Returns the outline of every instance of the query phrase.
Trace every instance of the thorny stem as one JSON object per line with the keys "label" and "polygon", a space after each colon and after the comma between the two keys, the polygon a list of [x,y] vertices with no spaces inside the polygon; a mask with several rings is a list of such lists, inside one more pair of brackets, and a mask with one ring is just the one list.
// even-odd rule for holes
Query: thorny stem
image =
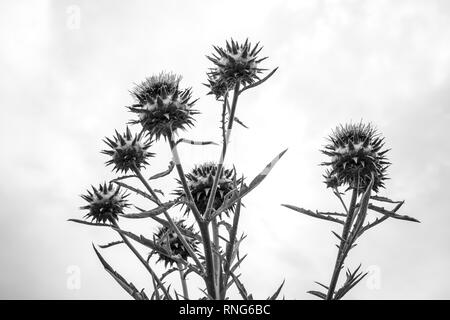
{"label": "thorny stem", "polygon": [[[233,222],[231,231],[229,237],[229,243],[227,247],[226,253],[225,266],[225,275],[224,284],[226,288],[229,279],[232,261],[231,261],[235,244],[238,226],[239,222],[241,205],[241,201],[240,198],[237,202],[236,209],[233,218]],[[224,289],[222,292],[222,299],[225,299],[226,293]]]}
{"label": "thorny stem", "polygon": [[199,212],[187,183],[183,168],[181,164],[176,144],[172,136],[169,136],[168,140],[170,148],[173,156],[173,160],[179,176],[181,182],[186,195],[188,199],[189,205],[193,213],[199,227],[202,238],[202,243],[203,243],[206,266],[206,273],[204,278],[207,289],[208,294],[216,300],[215,289],[213,256],[210,237],[208,226],[208,221],[204,220]]}
{"label": "thorny stem", "polygon": [[[145,267],[151,275],[153,280],[153,284],[155,284],[154,281],[156,281],[156,282],[163,292],[168,299],[171,299],[170,295],[165,287],[161,282],[159,278],[147,262],[137,250],[131,243],[126,236],[125,236],[120,232],[118,232],[124,242],[129,248],[132,251]],[[112,223],[117,229],[121,229],[120,228],[116,221],[113,220]],[[155,287],[155,291],[157,294],[158,290],[157,286],[153,286]]]}
{"label": "thorny stem", "polygon": [[185,299],[185,300],[189,300],[189,296],[188,289],[186,281],[186,279],[183,274],[183,267],[181,263],[179,262],[177,262],[177,265],[179,270],[180,280],[182,285],[183,295]]}
{"label": "thorny stem", "polygon": [[[240,81],[237,81],[234,88],[233,98],[224,140],[222,144],[222,149],[218,163],[216,173],[210,193],[204,215],[206,220],[210,220],[210,215],[212,210],[218,185],[221,175],[229,141],[231,134],[234,121],[238,98],[239,97]],[[220,258],[216,255],[214,256],[215,278],[215,289],[217,298],[220,294]],[[219,240],[219,233],[216,216],[212,220],[212,227],[214,246],[218,252],[220,245]],[[223,110],[224,111],[228,102],[228,94],[224,97]],[[225,123],[221,123],[224,128]],[[223,116],[222,117],[222,122],[224,121]]]}
{"label": "thorny stem", "polygon": [[215,283],[214,281],[215,287],[214,285],[215,292],[217,299],[220,295],[220,257],[218,256],[220,251],[219,248],[220,244],[219,239],[219,230],[217,221],[217,217],[214,217],[212,221],[211,220],[211,225],[213,240],[214,251],[213,254],[213,259],[215,274],[214,272]]}
{"label": "thorny stem", "polygon": [[[175,231],[178,236],[191,257],[192,257],[197,265],[202,271],[203,267],[198,259],[192,248],[186,240],[184,236],[176,225],[173,220],[168,213],[166,209],[163,212],[171,228]],[[133,170],[138,178],[139,178],[154,199],[157,205],[161,206],[162,204],[157,195],[146,180],[142,175],[142,174],[135,164],[133,164]]]}
{"label": "thorny stem", "polygon": [[347,241],[348,236],[351,226],[353,219],[353,215],[355,211],[358,192],[358,188],[353,188],[351,200],[349,210],[344,226],[341,238],[341,240],[338,252],[332,277],[330,283],[326,299],[331,300],[333,299],[334,293],[341,269],[346,256],[348,246]]}
{"label": "thorny stem", "polygon": [[[213,205],[218,185],[222,171],[224,162],[231,133],[234,121],[238,98],[239,94],[240,83],[238,80],[235,85],[234,90],[233,98],[231,108],[224,140],[222,145],[222,149],[218,163],[216,174],[210,193],[208,200],[207,207],[206,205],[205,216],[207,220],[210,216],[210,213]],[[224,109],[227,102],[227,97],[224,100]]]}
{"label": "thorny stem", "polygon": [[[229,107],[228,96],[228,92],[225,93],[223,102],[221,120],[222,142],[222,147],[226,145],[227,141],[226,116],[226,110],[230,111]],[[222,291],[222,283],[220,279],[221,278],[221,269],[218,268],[220,263],[220,257],[216,256],[214,260],[216,273],[215,272],[215,276],[216,286],[215,284],[216,295],[218,294],[220,295]],[[213,239],[215,247],[218,252],[219,249],[219,238],[220,236],[217,222],[217,218],[218,217],[214,216],[211,221],[212,223]],[[207,208],[205,212],[209,212]],[[208,208],[208,203],[206,207]],[[212,195],[212,192],[209,194]],[[214,186],[214,180],[213,183]],[[208,200],[209,202],[209,197]]]}

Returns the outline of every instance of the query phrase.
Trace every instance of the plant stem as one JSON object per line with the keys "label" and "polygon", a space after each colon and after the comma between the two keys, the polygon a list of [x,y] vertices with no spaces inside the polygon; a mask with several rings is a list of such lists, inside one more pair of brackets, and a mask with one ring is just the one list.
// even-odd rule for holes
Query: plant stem
{"label": "plant stem", "polygon": [[217,298],[221,297],[220,296],[220,275],[221,271],[220,261],[220,257],[218,257],[220,247],[219,240],[219,230],[217,222],[217,217],[214,217],[214,218],[211,222],[212,231],[214,248],[213,255],[214,259],[213,259],[215,274],[214,273],[215,281],[215,293]]}
{"label": "plant stem", "polygon": [[[236,240],[237,231],[239,222],[241,205],[241,200],[239,199],[237,203],[233,218],[232,228],[229,237],[229,242],[226,251],[224,267],[224,272],[225,274],[224,285],[226,289],[228,283],[232,261],[232,257]],[[222,295],[222,299],[225,299],[227,291],[223,290]]]}
{"label": "plant stem", "polygon": [[[203,271],[203,266],[198,259],[192,248],[186,240],[184,236],[174,222],[167,211],[168,210],[164,210],[163,212],[165,216],[171,227],[175,232],[180,239],[183,245],[190,255],[194,260],[197,266]],[[157,205],[161,207],[162,203],[157,195],[143,176],[139,169],[138,169],[136,165],[132,165],[134,166],[133,170],[138,177],[155,200]]]}
{"label": "plant stem", "polygon": [[188,289],[185,277],[184,278],[182,269],[183,267],[181,263],[179,262],[177,262],[178,270],[179,268],[180,280],[182,285],[183,295],[185,299],[185,300],[189,300],[189,296]]}
{"label": "plant stem", "polygon": [[338,252],[332,277],[330,283],[326,299],[331,300],[333,299],[334,293],[341,269],[345,259],[348,247],[347,240],[353,219],[353,215],[355,211],[358,192],[358,188],[353,188],[351,201],[350,203],[348,215],[347,215],[343,230],[341,237],[341,240]]}
{"label": "plant stem", "polygon": [[[204,216],[207,221],[210,219],[210,215],[212,210],[218,186],[223,169],[223,165],[227,150],[228,143],[230,138],[235,116],[236,107],[239,95],[240,81],[237,81],[234,88],[233,98],[230,112],[226,131],[224,140],[222,144],[222,149],[218,163],[215,177],[214,178],[213,183],[208,200]],[[215,276],[215,291],[217,298],[220,294],[220,282],[221,274],[220,258],[215,254],[213,259],[215,271],[214,278]],[[213,240],[215,249],[218,253],[220,247],[219,238],[219,234],[216,217],[214,217],[212,224]],[[223,110],[225,111],[228,100],[226,95],[224,98]],[[224,128],[224,123],[221,124]],[[222,117],[222,121],[224,121],[223,116]]]}
{"label": "plant stem", "polygon": [[[129,248],[136,256],[145,267],[151,275],[153,280],[157,282],[158,285],[168,299],[171,299],[170,295],[167,290],[161,282],[159,278],[147,262],[137,250],[131,243],[126,236],[125,237],[122,233],[118,232],[124,242]],[[121,229],[120,228],[116,221],[113,220],[112,223],[117,229]],[[157,292],[159,288],[155,287],[155,291]]]}
{"label": "plant stem", "polygon": [[[217,168],[216,175],[213,182],[205,212],[205,218],[208,219],[210,215],[210,212],[213,206],[214,201],[218,185],[223,168],[223,164],[225,159],[228,144],[233,126],[239,93],[240,83],[241,82],[237,81],[234,88],[234,92],[233,97],[227,128],[225,135],[225,139],[222,145],[222,149],[218,163]],[[224,99],[224,104],[227,104],[227,99]]]}
{"label": "plant stem", "polygon": [[188,199],[189,205],[193,213],[199,227],[202,238],[203,245],[206,265],[205,278],[204,278],[208,294],[215,299],[217,298],[215,294],[215,285],[213,256],[209,231],[208,226],[208,221],[204,220],[199,212],[191,193],[184,172],[177,149],[177,147],[172,136],[171,135],[168,139],[171,150],[173,156],[173,160],[179,176],[181,182],[186,195]]}

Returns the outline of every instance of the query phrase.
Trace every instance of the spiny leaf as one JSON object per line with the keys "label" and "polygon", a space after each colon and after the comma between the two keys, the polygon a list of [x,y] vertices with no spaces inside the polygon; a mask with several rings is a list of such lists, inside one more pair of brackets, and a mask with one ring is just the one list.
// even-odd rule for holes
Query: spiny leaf
{"label": "spiny leaf", "polygon": [[278,162],[288,149],[285,149],[270,162],[250,183],[249,186],[244,185],[241,187],[239,192],[229,192],[225,197],[224,203],[222,204],[220,208],[216,210],[216,211],[212,217],[213,218],[229,208],[237,201],[242,198],[254,189],[264,180],[275,165]]}
{"label": "spiny leaf", "polygon": [[412,217],[405,215],[399,215],[392,211],[389,211],[381,207],[375,206],[373,204],[369,204],[368,207],[370,209],[377,212],[390,217],[397,219],[409,221],[416,222],[420,223],[420,221]]}
{"label": "spiny leaf", "polygon": [[329,289],[329,287],[317,281],[314,281],[315,283],[321,286],[327,290]]}
{"label": "spiny leaf", "polygon": [[110,266],[98,251],[95,247],[93,244],[93,246],[94,250],[97,256],[106,270],[119,284],[122,288],[136,300],[148,300],[147,296],[144,293],[144,295],[139,291],[137,289],[131,282],[129,283],[118,273]]}
{"label": "spiny leaf", "polygon": [[121,214],[120,217],[135,219],[147,218],[159,215],[169,209],[175,205],[180,202],[175,200],[176,201],[170,201],[162,204],[158,207],[154,209],[137,213],[125,214]]}
{"label": "spiny leaf", "polygon": [[236,286],[237,287],[240,294],[244,300],[249,300],[247,291],[245,288],[245,287],[239,279],[240,275],[238,276],[236,276],[232,271],[231,274],[230,274],[233,279]]}
{"label": "spiny leaf", "polygon": [[307,291],[307,293],[311,294],[320,298],[324,300],[326,300],[326,296],[327,298],[326,294],[323,293],[318,291]]}
{"label": "spiny leaf", "polygon": [[270,300],[276,300],[276,299],[281,291],[281,290],[285,283],[285,280],[283,280],[283,281],[277,290],[272,296],[267,299]]}
{"label": "spiny leaf", "polygon": [[316,210],[316,214],[323,215],[335,216],[339,216],[346,217],[347,215],[343,213],[335,212],[320,212]]}
{"label": "spiny leaf", "polygon": [[287,204],[282,204],[282,206],[283,206],[290,209],[304,214],[310,216],[320,219],[324,220],[328,220],[334,222],[342,224],[344,224],[344,221],[341,220],[328,215],[322,215],[318,213],[313,212],[313,211],[302,208]]}
{"label": "spiny leaf", "polygon": [[118,185],[136,193],[148,199],[149,199],[154,202],[156,201],[152,196],[141,190],[119,181],[115,181],[113,180],[112,182],[117,184]]}
{"label": "spiny leaf", "polygon": [[168,251],[166,250],[161,246],[157,244],[153,241],[144,237],[145,236],[138,236],[131,232],[123,230],[118,228],[114,228],[114,231],[115,230],[121,234],[122,234],[148,247],[154,251],[158,253],[172,258],[172,257]]}
{"label": "spiny leaf", "polygon": [[230,273],[233,273],[240,265],[247,256],[249,254],[246,254],[236,262],[230,270]]}
{"label": "spiny leaf", "polygon": [[149,178],[149,180],[153,180],[156,179],[169,175],[173,170],[175,166],[175,163],[172,161],[170,161],[168,169],[164,171],[154,175],[153,176]]}
{"label": "spiny leaf", "polygon": [[108,227],[112,227],[114,226],[110,224],[98,223],[88,222],[83,220],[75,219],[68,219],[68,221],[69,221],[82,224],[93,226],[99,226]]}
{"label": "spiny leaf", "polygon": [[343,241],[342,237],[335,232],[336,231],[332,231],[333,234],[341,241]]}
{"label": "spiny leaf", "polygon": [[344,284],[336,293],[334,297],[335,300],[338,300],[345,296],[346,293],[348,292],[362,280],[368,273],[358,272],[360,270],[361,266],[360,264],[357,269],[353,272],[351,272],[348,268],[346,273],[347,277],[347,278]]}
{"label": "spiny leaf", "polygon": [[235,116],[234,121],[243,127],[247,129],[248,129],[248,126],[247,126],[240,120]]}
{"label": "spiny leaf", "polygon": [[99,247],[103,249],[107,248],[120,244],[125,243],[121,240],[119,241],[117,241],[111,242],[105,245],[99,245]]}
{"label": "spiny leaf", "polygon": [[239,93],[240,94],[246,90],[253,88],[263,83],[271,77],[278,69],[278,67],[277,67],[271,71],[267,76],[262,79],[247,86],[240,90]]}
{"label": "spiny leaf", "polygon": [[130,178],[133,178],[137,176],[133,175],[126,175],[124,176],[123,176],[115,178],[114,179],[109,182],[112,182],[122,180]]}
{"label": "spiny leaf", "polygon": [[180,143],[185,143],[193,145],[211,145],[209,144],[215,145],[219,145],[215,142],[211,141],[197,141],[181,138],[176,143],[176,145]]}
{"label": "spiny leaf", "polygon": [[[381,223],[389,218],[389,216],[385,215],[380,218],[378,218],[373,222],[369,223],[360,230],[358,234],[358,238],[360,236],[366,231],[372,228]],[[401,208],[404,203],[405,202],[401,202],[397,204],[397,205],[391,212],[395,213]]]}
{"label": "spiny leaf", "polygon": [[369,197],[374,200],[382,202],[395,203],[400,203],[405,201],[395,201],[390,199],[386,197],[376,196],[377,195]]}
{"label": "spiny leaf", "polygon": [[177,271],[178,271],[178,269],[174,267],[175,268],[172,268],[168,270],[164,273],[162,275],[160,279],[161,282],[169,275],[174,272]]}

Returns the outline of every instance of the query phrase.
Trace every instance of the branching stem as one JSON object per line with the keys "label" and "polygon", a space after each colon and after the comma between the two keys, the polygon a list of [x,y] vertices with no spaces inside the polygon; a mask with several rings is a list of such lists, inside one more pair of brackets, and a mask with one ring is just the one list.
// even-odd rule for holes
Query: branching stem
{"label": "branching stem", "polygon": [[189,300],[189,296],[188,289],[185,276],[183,274],[183,266],[179,261],[177,264],[179,272],[181,284],[182,284],[183,295],[185,299],[185,300]]}
{"label": "branching stem", "polygon": [[208,226],[208,221],[204,220],[199,212],[194,200],[191,192],[188,185],[180,159],[177,148],[176,144],[172,136],[168,138],[169,143],[175,164],[176,169],[188,201],[189,202],[189,206],[193,213],[199,227],[202,238],[202,243],[203,243],[206,266],[205,275],[204,279],[207,289],[208,295],[216,299],[215,288],[214,267],[213,260],[213,256],[210,237]]}
{"label": "branching stem", "polygon": [[352,196],[347,217],[346,219],[341,237],[341,240],[336,260],[334,269],[330,283],[326,299],[328,300],[332,300],[334,296],[334,293],[336,286],[346,255],[348,251],[349,245],[347,242],[348,235],[350,230],[353,219],[353,216],[355,212],[356,205],[358,193],[358,188],[354,188],[352,192]]}
{"label": "branching stem", "polygon": [[[203,271],[203,267],[198,259],[192,248],[186,240],[184,236],[176,225],[173,220],[170,216],[167,210],[164,210],[163,212],[170,226],[175,232],[183,244],[183,245],[195,262],[198,267]],[[132,165],[134,166],[133,170],[138,178],[139,178],[156,202],[158,206],[162,206],[162,202],[159,199],[157,195],[143,176],[139,169],[138,169],[136,165]]]}

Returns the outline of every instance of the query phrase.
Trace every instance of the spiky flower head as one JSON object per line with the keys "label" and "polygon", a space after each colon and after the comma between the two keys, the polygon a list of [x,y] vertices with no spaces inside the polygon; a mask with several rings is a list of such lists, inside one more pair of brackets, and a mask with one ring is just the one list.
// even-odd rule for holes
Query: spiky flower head
{"label": "spiky flower head", "polygon": [[370,124],[363,124],[362,122],[357,124],[351,124],[341,125],[335,129],[328,139],[330,143],[321,151],[332,159],[321,164],[330,167],[325,176],[327,186],[332,187],[336,187],[342,185],[346,185],[350,188],[357,188],[359,183],[359,187],[360,193],[364,191],[370,183],[372,174],[374,178],[373,191],[378,192],[379,188],[384,186],[384,180],[386,180],[386,169],[390,165],[385,155],[389,150],[383,149],[384,145],[383,138],[378,134],[376,129]]}
{"label": "spiky flower head", "polygon": [[151,76],[133,89],[132,94],[138,103],[127,108],[132,112],[138,114],[138,119],[130,122],[134,124],[140,123],[146,132],[157,140],[162,136],[166,138],[179,129],[183,130],[193,125],[193,115],[200,113],[192,108],[195,102],[191,100],[192,95],[191,88],[180,90],[178,85],[182,77],[169,73],[162,73],[158,75]]}
{"label": "spiky flower head", "polygon": [[258,54],[262,49],[258,43],[254,46],[247,40],[242,45],[232,39],[229,43],[227,40],[225,48],[214,46],[213,47],[215,51],[211,56],[206,57],[214,63],[214,65],[208,73],[208,80],[209,84],[205,84],[211,89],[211,94],[215,94],[217,97],[217,88],[228,89],[232,89],[237,81],[244,85],[250,84],[259,79],[258,74],[262,72],[264,69],[259,68],[259,63],[266,59],[268,57],[258,58]]}
{"label": "spiky flower head", "polygon": [[[182,242],[179,238],[175,231],[171,229],[166,226],[161,226],[155,234],[155,242],[166,250],[169,254],[169,256],[158,252],[158,261],[164,261],[165,266],[171,265],[176,262],[175,258],[187,260],[189,254]],[[184,235],[185,239],[192,249],[196,252],[199,242],[196,240],[193,226],[186,226],[183,219],[178,221],[174,221],[180,232]]]}
{"label": "spiky flower head", "polygon": [[124,134],[120,134],[116,131],[112,139],[106,137],[104,141],[112,150],[104,150],[101,152],[108,155],[112,158],[105,163],[108,165],[113,165],[116,172],[121,172],[125,173],[134,169],[134,167],[140,168],[148,164],[147,159],[155,155],[147,150],[151,145],[150,139],[144,140],[142,138],[142,133],[133,136],[128,126]]}
{"label": "spiky flower head", "polygon": [[[205,212],[212,187],[218,168],[217,164],[212,162],[208,162],[201,165],[197,165],[190,173],[186,174],[186,178],[188,186],[197,207],[202,214]],[[240,184],[242,179],[235,180],[236,173],[234,168],[232,169],[227,169],[223,168],[218,183],[213,205],[213,209],[217,209],[222,205],[227,194],[234,189],[234,186]],[[181,183],[179,180],[180,188],[175,191],[175,194],[181,197],[186,197],[185,190],[181,187]],[[225,212],[228,217],[229,212],[234,210],[234,205],[227,210]],[[189,212],[189,207],[187,207],[185,212]]]}
{"label": "spiky flower head", "polygon": [[129,206],[125,197],[129,196],[125,192],[121,192],[120,186],[115,186],[111,183],[107,184],[106,183],[99,185],[98,189],[92,186],[91,187],[93,191],[87,190],[87,195],[81,195],[82,198],[88,202],[88,205],[80,207],[82,209],[90,211],[83,217],[92,219],[90,220],[99,223],[103,223],[107,221],[112,223],[118,219],[118,215],[123,213],[124,208]]}
{"label": "spiky flower head", "polygon": [[337,174],[335,173],[331,173],[331,171],[327,169],[324,175],[322,176],[325,178],[324,183],[326,184],[327,188],[331,188],[333,189],[339,187],[341,184],[341,182]]}
{"label": "spiky flower head", "polygon": [[210,89],[210,92],[208,92],[208,95],[213,95],[215,96],[217,100],[219,100],[224,97],[229,90],[233,88],[229,84],[219,77],[213,75],[209,73],[207,75],[208,80],[207,78],[208,83],[204,84],[206,86]]}

